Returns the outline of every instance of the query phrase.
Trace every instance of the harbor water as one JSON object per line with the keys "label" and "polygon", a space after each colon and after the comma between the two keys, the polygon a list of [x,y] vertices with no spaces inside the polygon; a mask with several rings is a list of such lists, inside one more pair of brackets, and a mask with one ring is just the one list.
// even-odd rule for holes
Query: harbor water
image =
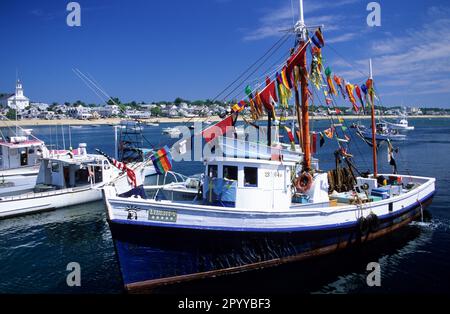
{"label": "harbor water", "polygon": [[[450,192],[450,167],[448,163],[450,152],[450,119],[410,119],[410,124],[415,126],[415,130],[408,133],[407,140],[393,144],[400,149],[396,159],[400,173],[436,177],[437,192],[431,205],[424,214],[424,223],[413,223],[393,234],[360,247],[356,247],[333,254],[301,262],[297,262],[266,269],[164,287],[155,291],[162,293],[265,293],[269,294],[324,293],[385,293],[430,292],[437,293],[450,292],[449,276],[450,216],[448,203]],[[122,293],[122,283],[103,203],[96,202],[43,213],[8,219],[0,220],[0,293]],[[76,148],[79,143],[87,143],[89,153],[98,148],[113,156],[114,144],[114,131],[112,126],[104,125],[96,127],[86,126],[71,129],[71,139],[67,127],[43,126],[33,127],[34,133],[48,144]],[[351,152],[355,157],[355,163],[361,171],[372,170],[371,148],[355,136],[351,136]],[[161,129],[176,124],[162,124],[158,127],[148,125],[144,130],[145,137],[156,147],[177,141],[161,134]],[[330,157],[336,148],[335,141],[327,140],[321,148],[317,142],[317,155],[322,169],[327,170],[334,167],[335,161]],[[381,287],[369,287],[366,282],[367,266],[371,262],[379,262],[381,267]],[[78,262],[81,268],[81,287],[69,287],[65,281],[69,272],[66,268],[69,262]],[[202,162],[175,162],[173,170],[188,175],[202,172]],[[385,145],[378,152],[380,172],[390,172]],[[329,127],[329,121],[312,121],[313,129],[320,131]]]}

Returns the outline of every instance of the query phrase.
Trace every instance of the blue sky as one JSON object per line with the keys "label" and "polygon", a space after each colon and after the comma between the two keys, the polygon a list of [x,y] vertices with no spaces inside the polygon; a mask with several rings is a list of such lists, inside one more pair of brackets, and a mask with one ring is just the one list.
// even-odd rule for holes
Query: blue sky
{"label": "blue sky", "polygon": [[[66,1],[45,0],[41,1],[1,0],[0,5],[0,37],[2,41],[0,52],[0,92],[13,91],[17,68],[25,89],[25,94],[34,101],[57,102],[81,100],[98,103],[102,102],[71,70],[77,68],[93,77],[111,96],[117,96],[123,101],[143,101],[172,100],[177,96],[193,100],[213,98],[230,82],[259,57],[283,35],[282,30],[292,26],[292,12],[297,20],[298,4],[293,0],[294,12],[290,0],[221,0],[125,1],[113,0],[105,1],[81,0],[81,27],[67,27],[66,22]],[[375,78],[383,104],[450,107],[450,4],[443,0],[412,1],[400,0],[378,1],[381,6],[381,27],[368,27],[366,23],[368,0],[329,0],[319,1],[305,0],[305,16],[307,24],[324,24],[325,47],[323,53],[325,64],[352,83],[362,83],[366,78],[368,58],[373,58]],[[286,53],[293,42],[289,40],[274,58],[275,62]],[[263,74],[263,69],[255,74],[256,79]]]}

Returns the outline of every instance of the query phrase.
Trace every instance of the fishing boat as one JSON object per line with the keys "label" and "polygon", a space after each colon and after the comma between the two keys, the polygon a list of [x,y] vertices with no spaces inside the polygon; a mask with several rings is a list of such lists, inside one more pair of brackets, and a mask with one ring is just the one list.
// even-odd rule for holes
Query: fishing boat
{"label": "fishing boat", "polygon": [[[332,119],[332,126],[324,131],[325,137],[336,141],[339,148],[335,151],[336,168],[324,172],[313,155],[315,138],[309,128],[309,103],[312,96],[308,86],[324,88],[320,82],[321,70],[317,63],[325,42],[320,28],[310,34],[303,20],[303,1],[300,0],[300,18],[294,28],[295,44],[287,61],[280,66],[281,75],[273,79],[268,76],[264,86],[244,89],[249,101],[236,104],[225,119],[197,134],[214,153],[203,156],[204,171],[197,196],[189,199],[149,198],[138,196],[121,197],[114,186],[106,185],[103,189],[103,197],[125,289],[130,292],[150,291],[161,285],[233,273],[291,262],[331,253],[370,241],[397,231],[421,215],[424,209],[431,201],[435,191],[435,178],[392,173],[380,174],[378,170],[374,101],[376,97],[372,69],[365,85],[367,93],[366,102],[371,111],[373,174],[359,172],[349,151],[350,141],[343,136],[345,129]],[[282,125],[275,124],[274,103],[285,104],[290,90],[294,94],[298,131],[286,129],[293,149],[284,149],[274,136]],[[238,137],[235,131],[236,121],[247,105],[255,120],[267,117],[267,129],[261,133],[262,126],[251,123],[248,127],[258,129],[257,138],[251,137],[249,131]],[[335,107],[338,93],[327,79],[329,104]],[[307,71],[307,52],[312,50],[311,65]],[[296,134],[301,149],[295,149],[295,138],[292,133]],[[350,100],[356,110],[356,101]],[[346,92],[353,91],[351,85]]]}
{"label": "fishing boat", "polygon": [[24,129],[18,127],[0,130],[0,196],[31,188],[33,186],[39,170],[39,165],[40,159],[47,149],[43,141],[35,137],[32,133],[32,129]]}
{"label": "fishing boat", "polygon": [[[377,141],[388,141],[386,140],[395,141],[402,141],[407,139],[406,134],[402,134],[396,129],[390,128],[387,123],[376,123],[376,134],[375,136]],[[372,132],[363,125],[357,125],[356,128],[358,135],[368,140],[372,140]]]}
{"label": "fishing boat", "polygon": [[393,122],[383,121],[392,129],[393,129],[401,131],[407,131],[414,130],[414,126],[409,125],[407,118],[407,116],[404,112],[397,121],[398,122]]}
{"label": "fishing boat", "polygon": [[[4,218],[55,209],[99,200],[103,197],[100,188],[106,183],[113,183],[119,193],[128,191],[130,187],[129,179],[126,173],[113,165],[107,157],[97,154],[88,154],[86,150],[86,144],[81,143],[78,149],[73,150],[66,154],[55,154],[51,152],[47,155],[42,156],[38,176],[34,183],[34,187],[28,190],[20,190],[19,192],[0,197],[0,218]],[[143,167],[140,163],[132,166],[137,181],[143,182]]]}

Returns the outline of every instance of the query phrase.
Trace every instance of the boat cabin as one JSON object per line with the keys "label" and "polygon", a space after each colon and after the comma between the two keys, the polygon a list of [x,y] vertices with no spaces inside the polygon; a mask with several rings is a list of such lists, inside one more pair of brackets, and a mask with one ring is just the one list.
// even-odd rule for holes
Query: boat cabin
{"label": "boat cabin", "polygon": [[44,142],[30,136],[32,130],[25,130],[21,129],[18,135],[4,136],[0,136],[0,170],[4,170],[15,169],[25,167],[31,167],[37,165],[44,152],[45,148]]}
{"label": "boat cabin", "polygon": [[80,144],[79,154],[75,155],[70,152],[64,155],[60,154],[52,157],[42,159],[38,176],[36,182],[35,191],[40,192],[48,190],[54,190],[67,188],[88,187],[110,180],[113,174],[113,167],[106,158],[100,155],[92,155],[86,153],[85,144]]}
{"label": "boat cabin", "polygon": [[273,211],[290,208],[291,200],[291,175],[295,167],[295,162],[283,162],[268,160],[263,160],[239,158],[222,158],[213,160],[205,161],[205,179],[203,185],[203,199],[207,204],[219,206]]}

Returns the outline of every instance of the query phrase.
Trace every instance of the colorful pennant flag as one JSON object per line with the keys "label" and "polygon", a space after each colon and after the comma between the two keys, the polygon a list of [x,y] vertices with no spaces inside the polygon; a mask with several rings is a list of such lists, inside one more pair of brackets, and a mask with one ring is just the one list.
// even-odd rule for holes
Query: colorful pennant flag
{"label": "colorful pennant flag", "polygon": [[328,91],[330,94],[337,95],[337,91],[334,85],[333,81],[331,77],[331,73],[332,73],[330,68],[328,66],[325,70],[325,72],[327,79]]}
{"label": "colorful pennant flag", "polygon": [[255,104],[254,99],[254,98],[251,87],[247,85],[245,89],[245,92],[249,99],[250,109],[251,115],[253,120],[257,120],[259,117],[258,111]]}
{"label": "colorful pennant flag", "polygon": [[357,113],[359,112],[358,105],[357,107],[355,96],[354,98],[353,92],[354,86],[352,84],[348,83],[346,85],[346,90],[349,97],[349,99],[353,106],[354,111]]}
{"label": "colorful pennant flag", "polygon": [[231,108],[233,112],[239,112],[243,111],[246,105],[246,104],[242,99],[240,102],[232,106],[232,108]]}
{"label": "colorful pennant flag", "polygon": [[169,147],[168,146],[164,146],[164,147],[156,151],[151,157],[151,159],[155,168],[156,172],[159,174],[164,174],[172,168],[172,158]]}
{"label": "colorful pennant flag", "polygon": [[320,28],[318,28],[315,33],[313,37],[311,37],[311,40],[317,48],[322,48],[325,44],[324,40],[323,35]]}
{"label": "colorful pennant flag", "polygon": [[338,86],[342,96],[343,96],[344,99],[346,99],[345,93],[343,88],[341,78],[336,75],[335,76],[334,74],[333,79],[336,83]]}
{"label": "colorful pennant flag", "polygon": [[277,71],[276,76],[277,86],[278,90],[278,94],[281,105],[283,105],[286,109],[288,106],[288,100],[290,97],[290,90],[288,93],[288,91],[283,83],[282,77]]}
{"label": "colorful pennant flag", "polygon": [[326,137],[332,139],[334,134],[334,128],[329,128],[323,131],[323,132]]}
{"label": "colorful pennant flag", "polygon": [[360,102],[361,106],[363,110],[364,115],[365,113],[365,109],[364,109],[365,107],[361,92],[361,90],[359,86],[355,84],[355,90],[358,98]]}
{"label": "colorful pennant flag", "polygon": [[284,127],[287,133],[289,140],[291,144],[291,150],[295,151],[295,139],[291,129],[289,127],[285,126]]}

